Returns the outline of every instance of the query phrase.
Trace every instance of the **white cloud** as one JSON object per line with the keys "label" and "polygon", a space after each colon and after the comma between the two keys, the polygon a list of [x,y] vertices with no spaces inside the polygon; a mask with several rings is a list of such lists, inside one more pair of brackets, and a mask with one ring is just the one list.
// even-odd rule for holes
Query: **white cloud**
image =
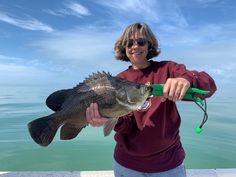
{"label": "white cloud", "polygon": [[232,42],[226,41],[220,41],[216,42],[206,42],[205,45],[198,45],[198,44],[190,46],[184,46],[186,47],[180,46],[175,48],[173,47],[168,49],[168,52],[165,48],[162,54],[162,58],[168,59],[172,59],[178,62],[178,63],[182,63],[186,64],[189,69],[208,72],[211,75],[220,83],[226,82],[234,84],[231,81],[236,79],[236,75],[234,74],[236,70],[236,56],[235,51],[236,41]]}
{"label": "white cloud", "polygon": [[[170,27],[170,30],[153,28],[155,33],[161,39],[162,55],[156,60],[163,59],[172,59],[178,62],[187,64],[190,68],[200,70],[207,70],[216,77],[222,79],[227,78],[225,79],[235,78],[231,73],[235,68],[229,70],[224,66],[218,63],[223,60],[225,65],[232,65],[236,60],[235,50],[236,42],[231,36],[236,34],[234,33],[235,24],[223,24],[219,25],[209,24],[210,25],[198,27]],[[115,60],[113,50],[114,44],[122,31],[120,27],[118,28],[111,26],[102,27],[98,25],[99,26],[85,26],[73,30],[56,32],[49,37],[36,42],[32,45],[37,48],[41,55],[48,56],[52,63],[64,63],[65,68],[73,68],[72,70],[77,68],[85,73],[89,73],[98,70],[104,70],[116,73],[127,67],[128,64],[123,62],[119,62]]]}
{"label": "white cloud", "polygon": [[33,60],[29,61],[26,59],[8,56],[2,55],[0,53],[0,69],[1,73],[0,78],[0,83],[6,85],[46,85],[54,87],[58,86],[63,87],[72,87],[81,82],[89,75],[94,72],[101,71],[109,72],[114,75],[116,74],[126,67],[121,64],[118,67],[115,60],[110,58],[96,58],[88,64],[88,63],[78,60],[71,64],[71,62],[67,63],[67,60],[64,60],[62,64],[58,64],[56,60],[50,60],[50,62],[37,60]]}
{"label": "white cloud", "polygon": [[106,35],[102,34],[99,35],[95,32],[84,32],[80,30],[76,31],[64,32],[58,32],[57,34],[50,37],[37,42],[34,45],[44,52],[53,54],[55,56],[62,59],[79,60],[83,62],[85,62],[89,60],[93,60],[94,56],[100,57],[106,52],[110,52],[109,49],[112,50],[111,41]]}
{"label": "white cloud", "polygon": [[9,84],[35,84],[45,83],[50,83],[49,78],[48,76],[50,75],[48,71],[38,69],[34,67],[21,65],[11,63],[11,64],[6,63],[4,64],[0,63],[1,76],[0,74],[1,85],[6,83]]}
{"label": "white cloud", "polygon": [[16,61],[14,62],[18,61],[23,60],[22,58],[14,57],[7,56],[0,54],[0,61],[3,62],[9,61],[7,62]]}
{"label": "white cloud", "polygon": [[86,7],[82,5],[77,2],[72,1],[68,1],[70,2],[64,3],[64,7],[60,8],[56,10],[52,10],[50,9],[42,10],[45,12],[52,15],[57,16],[65,16],[69,15],[71,16],[75,16],[79,18],[84,17],[82,16],[87,16],[91,15],[91,13]]}
{"label": "white cloud", "polygon": [[115,21],[118,19],[125,19],[130,18],[131,20],[144,21],[151,24],[164,24],[168,23],[173,24],[179,26],[187,26],[188,24],[185,18],[177,4],[173,1],[168,0],[164,2],[153,0],[116,0],[112,1],[100,0],[101,1],[97,1],[97,3],[106,7],[112,12],[114,20]]}
{"label": "white cloud", "polygon": [[[111,15],[106,18],[100,18],[96,21],[89,22],[90,26],[80,26],[80,28],[63,31],[55,31],[49,34],[44,38],[34,42],[31,47],[33,46],[33,52],[37,51],[36,55],[40,56],[41,60],[31,60],[32,65],[36,68],[43,68],[42,63],[50,69],[50,72],[56,71],[65,73],[69,73],[75,77],[80,73],[80,77],[84,77],[93,72],[104,70],[116,73],[127,67],[127,63],[115,60],[113,51],[114,43],[126,26],[136,20],[147,22],[160,40],[163,50],[161,56],[156,60],[163,59],[172,59],[178,62],[185,63],[191,68],[199,70],[206,70],[218,78],[223,79],[230,79],[234,77],[232,73],[235,67],[228,69],[227,66],[235,63],[235,56],[234,52],[235,40],[231,37],[236,35],[235,33],[236,24],[211,24],[200,26],[190,26],[182,13],[180,8],[176,2],[168,0],[164,2],[152,0],[119,0],[109,1],[101,0],[94,2],[104,7],[104,13]],[[62,8],[57,10],[45,10],[49,13],[56,16],[73,15],[79,17],[83,17],[92,13],[85,7],[74,1],[67,2]],[[225,65],[217,64],[223,59]],[[18,61],[17,65],[22,64]],[[17,61],[16,58],[11,61]],[[25,65],[30,66],[27,62]]]}
{"label": "white cloud", "polygon": [[[112,12],[108,15],[113,18],[113,21],[122,20],[134,20],[138,19],[139,22],[141,20],[146,21],[159,22],[160,20],[160,14],[158,10],[159,8],[159,4],[155,1],[150,0],[146,1],[142,0],[115,0],[111,1],[101,0],[96,2],[97,3],[103,6],[105,6],[106,10]],[[155,10],[152,8],[155,7]]]}
{"label": "white cloud", "polygon": [[122,69],[128,63],[121,62],[117,67],[117,62],[114,56],[113,48],[116,40],[120,34],[119,34],[114,30],[106,28],[94,26],[87,26],[85,27],[76,29],[76,30],[63,31],[55,33],[50,37],[45,38],[40,41],[36,41],[33,45],[38,51],[41,54],[39,55],[50,56],[44,60],[48,60],[49,59],[54,63],[64,64],[64,66],[79,70],[83,72],[92,72],[104,70],[116,73]]}
{"label": "white cloud", "polygon": [[24,19],[15,18],[10,16],[10,15],[0,12],[0,21],[16,26],[25,29],[32,30],[36,30],[40,31],[51,32],[55,30],[52,27],[41,22],[36,19],[32,18]]}
{"label": "white cloud", "polygon": [[202,26],[196,26],[180,27],[172,25],[168,25],[168,24],[160,26],[160,28],[156,30],[155,31],[157,35],[161,40],[161,44],[165,46],[172,47],[183,47],[198,46],[202,46],[206,45],[210,43],[222,42],[222,45],[225,44],[232,42],[236,42],[236,40],[231,37],[236,35],[236,24],[226,24],[223,23],[219,24],[210,24]]}
{"label": "white cloud", "polygon": [[[45,68],[45,64],[46,65],[50,62],[46,62],[42,63],[40,60],[36,59],[28,58],[23,58],[11,56],[8,56],[0,54],[0,64],[8,66],[8,65],[11,66],[20,66],[21,68],[24,67],[30,67],[39,68],[37,69],[41,68]],[[48,70],[50,70],[49,68]]]}
{"label": "white cloud", "polygon": [[202,4],[215,3],[221,1],[219,0],[194,0],[194,1]]}
{"label": "white cloud", "polygon": [[129,0],[131,1],[123,0],[116,0],[109,2],[104,0],[97,2],[105,6],[120,10],[125,11],[130,11],[134,12],[139,13],[145,9],[147,10],[149,9],[148,4],[151,1],[147,1],[147,3],[143,3],[143,1],[141,0],[135,0],[137,1]]}
{"label": "white cloud", "polygon": [[88,9],[82,5],[77,2],[70,2],[67,4],[66,5],[67,8],[72,10],[74,12],[80,15],[90,15],[90,13]]}
{"label": "white cloud", "polygon": [[77,84],[78,82],[83,80],[83,78],[87,75],[84,75],[80,72],[81,75],[79,75],[76,77],[73,76],[77,75],[78,70],[72,70],[71,72],[71,68],[65,68],[64,66],[56,65],[52,63],[46,61],[42,62],[42,61],[36,59],[32,59],[20,58],[3,55],[0,54],[0,72],[1,70],[0,79],[0,84],[13,85],[49,85],[47,86],[63,85],[68,86],[72,84]]}
{"label": "white cloud", "polygon": [[44,12],[51,15],[58,16],[63,16],[63,14],[59,12],[54,11],[49,9],[43,9],[45,10],[41,10]]}

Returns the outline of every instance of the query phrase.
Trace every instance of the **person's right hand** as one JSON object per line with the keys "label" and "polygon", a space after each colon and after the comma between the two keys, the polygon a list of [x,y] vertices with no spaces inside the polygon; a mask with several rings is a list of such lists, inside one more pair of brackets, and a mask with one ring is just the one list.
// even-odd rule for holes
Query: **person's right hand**
{"label": "person's right hand", "polygon": [[91,103],[89,107],[86,110],[86,119],[89,124],[94,127],[99,127],[104,125],[108,120],[108,118],[102,117],[99,112],[98,110],[98,106],[97,103]]}

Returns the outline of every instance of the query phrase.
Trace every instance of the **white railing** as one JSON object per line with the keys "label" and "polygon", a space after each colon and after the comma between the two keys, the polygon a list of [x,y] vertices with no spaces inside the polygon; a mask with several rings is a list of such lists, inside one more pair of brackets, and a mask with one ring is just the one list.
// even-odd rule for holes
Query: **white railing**
{"label": "white railing", "polygon": [[[0,177],[114,177],[113,171],[0,171]],[[187,177],[236,177],[236,168],[231,168],[229,169],[187,169]]]}

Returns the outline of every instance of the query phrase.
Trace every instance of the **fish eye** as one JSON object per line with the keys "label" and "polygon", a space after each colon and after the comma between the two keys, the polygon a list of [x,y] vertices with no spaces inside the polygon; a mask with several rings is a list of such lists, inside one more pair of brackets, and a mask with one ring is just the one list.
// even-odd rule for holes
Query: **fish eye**
{"label": "fish eye", "polygon": [[145,91],[151,90],[150,89],[151,87],[145,87]]}

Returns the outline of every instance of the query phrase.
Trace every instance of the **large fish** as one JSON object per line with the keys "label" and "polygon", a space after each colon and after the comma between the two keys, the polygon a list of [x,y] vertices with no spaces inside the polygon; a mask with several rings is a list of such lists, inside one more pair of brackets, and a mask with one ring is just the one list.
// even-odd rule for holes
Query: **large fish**
{"label": "large fish", "polygon": [[55,111],[53,114],[34,120],[27,125],[31,136],[35,142],[42,146],[48,146],[52,141],[59,127],[61,126],[60,139],[66,140],[75,138],[83,128],[87,126],[88,122],[86,120],[86,108],[93,102],[98,104],[100,114],[105,117],[110,118],[104,126],[104,135],[106,136],[110,134],[116,123],[119,117],[126,115],[140,108],[149,96],[151,91],[148,85],[130,82],[121,78],[112,76],[108,73],[103,72],[94,74],[85,79],[82,83],[71,89],[60,90],[53,93],[47,98],[46,103],[48,107]]}

